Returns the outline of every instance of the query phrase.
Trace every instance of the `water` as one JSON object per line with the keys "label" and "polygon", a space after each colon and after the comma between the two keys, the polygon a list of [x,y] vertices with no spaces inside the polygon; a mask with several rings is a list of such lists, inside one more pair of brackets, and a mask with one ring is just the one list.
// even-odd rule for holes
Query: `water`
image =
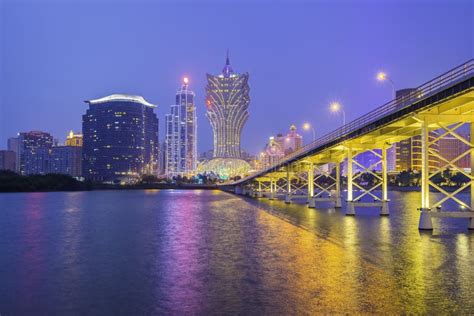
{"label": "water", "polygon": [[434,233],[418,233],[419,192],[391,193],[391,217],[379,217],[377,209],[357,209],[357,217],[348,217],[326,204],[312,210],[301,204],[286,205],[281,201],[257,200],[240,197],[218,191],[96,191],[92,192],[0,194],[0,315],[33,314],[231,314],[290,314],[375,312],[380,313],[474,313],[474,234],[467,231],[467,219],[434,220]]}

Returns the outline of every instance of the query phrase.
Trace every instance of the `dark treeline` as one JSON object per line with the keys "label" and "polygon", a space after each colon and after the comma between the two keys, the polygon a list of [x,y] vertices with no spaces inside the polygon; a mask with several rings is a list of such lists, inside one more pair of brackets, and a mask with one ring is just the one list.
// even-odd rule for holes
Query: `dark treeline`
{"label": "dark treeline", "polygon": [[11,171],[0,170],[0,192],[21,192],[44,191],[67,191],[88,190],[92,189],[92,183],[78,181],[74,178],[67,175],[57,174],[35,175],[23,176]]}
{"label": "dark treeline", "polygon": [[67,175],[59,174],[33,175],[24,176],[8,170],[0,170],[0,192],[42,192],[51,191],[81,191],[88,190],[143,189],[211,189],[215,188],[215,181],[206,178],[200,184],[195,182],[195,179],[180,178],[171,180],[165,179],[160,179],[154,176],[144,175],[137,183],[124,185],[118,184],[110,184],[98,183],[87,181],[79,181],[72,177]]}

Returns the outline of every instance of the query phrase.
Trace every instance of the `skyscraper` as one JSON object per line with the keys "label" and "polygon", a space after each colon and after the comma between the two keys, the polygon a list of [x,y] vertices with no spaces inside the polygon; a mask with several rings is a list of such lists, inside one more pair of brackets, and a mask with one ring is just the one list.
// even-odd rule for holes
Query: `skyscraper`
{"label": "skyscraper", "polygon": [[159,148],[158,137],[158,120],[153,110],[156,106],[147,102],[140,96],[114,94],[98,99],[86,101],[90,106],[83,118],[83,176],[87,179],[105,182],[134,182],[143,174],[157,174]]}
{"label": "skyscraper", "polygon": [[18,145],[20,165],[19,169],[21,173],[26,175],[33,174],[44,174],[49,172],[49,152],[53,145],[53,138],[49,133],[38,131],[32,131],[28,132],[20,132],[18,138]]}
{"label": "skyscraper", "polygon": [[250,169],[250,165],[241,158],[241,153],[240,142],[242,130],[247,120],[249,115],[247,110],[250,102],[248,81],[249,73],[239,74],[233,71],[227,53],[226,63],[220,75],[213,75],[207,74],[206,101],[207,111],[206,115],[210,122],[213,132],[213,142],[214,148],[213,159],[202,164],[198,168],[200,173],[209,174],[214,174],[222,179],[226,179],[246,174]]}
{"label": "skyscraper", "polygon": [[241,133],[249,115],[247,110],[249,105],[250,100],[249,96],[248,73],[241,74],[235,73],[230,65],[229,58],[227,54],[226,63],[221,74],[216,76],[207,74],[206,100],[207,110],[207,116],[211,124],[213,130],[214,158],[240,158],[240,143]]}
{"label": "skyscraper", "polygon": [[188,89],[189,80],[186,76],[181,87],[177,92],[175,105],[171,105],[171,113],[165,116],[166,131],[165,142],[166,155],[165,164],[166,173],[168,176],[183,175],[188,175],[196,172],[197,160],[197,131],[196,110],[194,100],[196,94]]}

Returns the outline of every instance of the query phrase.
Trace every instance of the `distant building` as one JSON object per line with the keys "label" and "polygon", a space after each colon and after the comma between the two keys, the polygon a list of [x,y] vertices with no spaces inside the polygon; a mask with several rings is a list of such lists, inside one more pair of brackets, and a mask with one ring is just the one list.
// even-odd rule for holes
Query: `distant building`
{"label": "distant building", "polygon": [[[469,146],[465,143],[452,136],[445,136],[439,140],[439,152],[442,157],[450,161],[458,157],[469,150]],[[456,166],[462,169],[470,169],[470,155],[468,154],[463,157],[455,162]],[[469,141],[471,137],[466,133],[459,132],[459,135]],[[443,161],[441,164],[445,164]]]}
{"label": "distant building", "polygon": [[[403,140],[396,144],[396,170],[399,171],[413,170],[417,171],[421,171],[422,163],[422,149],[421,136],[416,136]],[[433,172],[437,170],[439,165],[439,160],[434,153],[430,153],[428,156],[428,164],[430,172]],[[429,136],[429,141],[432,142],[438,137],[437,131],[430,131]],[[436,142],[429,147],[435,153],[439,151],[439,147],[438,142]]]}
{"label": "distant building", "polygon": [[49,172],[49,152],[53,145],[53,138],[49,133],[38,131],[32,131],[28,132],[20,132],[18,138],[18,144],[20,167],[19,169],[21,173],[26,175],[33,174],[45,174]]}
{"label": "distant building", "polygon": [[197,129],[196,108],[194,102],[195,93],[188,89],[188,78],[184,78],[183,84],[176,94],[176,101],[174,105],[171,105],[171,113],[165,116],[166,133],[165,137],[166,147],[165,169],[168,176],[187,175],[195,173],[197,165]]}
{"label": "distant building", "polygon": [[0,150],[0,170],[5,170],[16,171],[16,154],[14,151],[10,150]]}
{"label": "distant building", "polygon": [[82,147],[83,145],[83,135],[81,134],[73,134],[75,133],[71,130],[66,139],[65,145],[68,146]]}
{"label": "distant building", "polygon": [[55,146],[51,148],[50,155],[50,172],[53,173],[64,174],[79,178],[82,174],[82,151],[83,139],[81,134],[74,134],[72,130],[68,135],[66,139],[66,146]]}
{"label": "distant building", "polygon": [[15,154],[15,169],[14,171],[18,173],[20,172],[20,157],[19,142],[19,138],[17,137],[11,137],[13,138],[9,138],[7,142],[7,147],[9,151],[13,151]]}
{"label": "distant building", "polygon": [[260,168],[264,169],[269,167],[277,163],[282,159],[284,158],[285,154],[282,144],[273,137],[269,137],[269,141],[265,147],[264,151],[261,153],[259,158],[260,162],[259,164]]}
{"label": "distant building", "polygon": [[158,120],[153,110],[156,106],[147,102],[141,96],[123,95],[116,94],[98,99],[86,101],[90,107],[83,116],[83,176],[87,179],[104,182],[134,182],[142,175],[147,174],[158,174],[159,145],[158,140]]}
{"label": "distant building", "polygon": [[291,153],[300,149],[303,145],[303,137],[299,134],[296,131],[296,126],[291,124],[289,133],[281,138],[281,136],[277,136],[276,141],[281,145],[285,155],[291,154]]}

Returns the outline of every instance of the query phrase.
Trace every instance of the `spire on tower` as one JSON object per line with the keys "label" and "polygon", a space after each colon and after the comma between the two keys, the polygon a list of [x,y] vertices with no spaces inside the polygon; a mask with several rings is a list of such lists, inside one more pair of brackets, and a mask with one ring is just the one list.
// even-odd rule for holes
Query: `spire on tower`
{"label": "spire on tower", "polygon": [[227,78],[231,76],[230,75],[234,73],[234,72],[231,66],[230,65],[229,55],[229,51],[227,48],[226,55],[226,63],[224,67],[222,72],[223,76]]}

